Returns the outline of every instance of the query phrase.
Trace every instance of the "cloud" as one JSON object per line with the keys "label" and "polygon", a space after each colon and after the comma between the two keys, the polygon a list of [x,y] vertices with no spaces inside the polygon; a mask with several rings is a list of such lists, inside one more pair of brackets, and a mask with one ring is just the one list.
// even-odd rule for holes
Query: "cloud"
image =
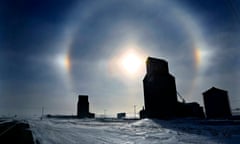
{"label": "cloud", "polygon": [[[109,2],[103,7],[93,7],[89,6],[89,9],[93,11],[88,18],[87,18],[79,22],[77,34],[74,37],[73,43],[71,47],[71,56],[74,58],[86,58],[97,59],[103,57],[109,57],[113,53],[117,52],[117,51],[122,44],[132,40],[135,41],[150,51],[159,51],[159,50],[171,53],[172,50],[179,52],[183,51],[184,47],[178,48],[175,43],[181,44],[180,45],[186,41],[187,33],[181,29],[181,23],[177,23],[176,15],[172,12],[171,5],[167,5],[167,2],[162,2],[150,3],[146,4],[145,2],[133,2],[124,1],[120,2]],[[168,13],[169,17],[165,17],[165,13]],[[82,18],[81,13],[86,14],[83,12],[78,12]]]}
{"label": "cloud", "polygon": [[[240,92],[234,88],[230,82],[237,83],[239,62],[238,55],[238,31],[237,22],[231,7],[225,6],[225,1],[198,2],[187,0],[181,1],[159,1],[155,0],[145,1],[90,1],[60,1],[56,0],[50,1],[33,1],[27,0],[17,1],[12,0],[1,2],[5,6],[1,11],[1,17],[0,30],[5,34],[0,36],[0,76],[1,96],[11,103],[11,99],[17,98],[11,104],[22,106],[21,99],[27,99],[24,103],[30,106],[45,104],[55,109],[61,105],[69,111],[73,110],[72,96],[84,93],[90,95],[94,110],[104,109],[105,105],[110,107],[114,111],[131,109],[133,103],[139,105],[143,105],[142,77],[131,82],[123,77],[113,77],[108,69],[109,61],[123,51],[129,44],[133,44],[148,55],[166,59],[169,63],[170,70],[176,77],[178,90],[189,100],[200,100],[202,91],[206,89],[211,85],[226,86],[235,95]],[[207,52],[212,52],[209,58],[203,57],[206,64],[203,72],[198,72],[194,55],[195,50],[194,46]],[[58,57],[69,55],[72,66],[71,70],[67,71],[56,63]],[[122,103],[116,106],[114,101]]]}

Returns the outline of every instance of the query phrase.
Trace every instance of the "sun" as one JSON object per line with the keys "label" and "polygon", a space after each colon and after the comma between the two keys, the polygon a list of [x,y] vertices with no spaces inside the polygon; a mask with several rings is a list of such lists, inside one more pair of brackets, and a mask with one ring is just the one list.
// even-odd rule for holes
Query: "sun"
{"label": "sun", "polygon": [[123,79],[123,77],[135,80],[141,77],[145,74],[145,62],[147,55],[147,53],[146,52],[142,50],[142,48],[136,45],[132,44],[127,44],[123,46],[122,50],[117,53],[119,54],[114,55],[110,60],[108,64],[108,68],[109,72],[110,75],[118,78]]}
{"label": "sun", "polygon": [[137,73],[141,65],[141,60],[139,56],[135,53],[131,51],[132,52],[127,53],[126,55],[122,57],[121,62],[121,64],[123,68],[126,72],[130,74],[134,74]]}

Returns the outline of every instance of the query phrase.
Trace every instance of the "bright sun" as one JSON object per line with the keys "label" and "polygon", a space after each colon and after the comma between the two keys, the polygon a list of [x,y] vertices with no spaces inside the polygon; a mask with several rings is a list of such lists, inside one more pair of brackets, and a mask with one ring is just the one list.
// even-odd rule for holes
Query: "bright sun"
{"label": "bright sun", "polygon": [[137,46],[133,44],[129,44],[123,47],[126,47],[117,55],[110,60],[109,65],[110,74],[114,76],[116,76],[122,79],[123,76],[133,79],[141,77],[145,72],[145,65],[146,53],[143,51]]}
{"label": "bright sun", "polygon": [[122,66],[126,72],[130,74],[134,74],[138,72],[141,64],[141,60],[139,56],[135,53],[134,52],[130,52],[128,53],[124,56],[122,57],[121,62]]}

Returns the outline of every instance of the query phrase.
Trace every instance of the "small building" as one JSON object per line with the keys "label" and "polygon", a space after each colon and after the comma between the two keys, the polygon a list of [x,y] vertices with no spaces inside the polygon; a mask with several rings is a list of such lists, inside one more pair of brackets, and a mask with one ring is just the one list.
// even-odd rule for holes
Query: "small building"
{"label": "small building", "polygon": [[117,113],[117,117],[118,119],[122,119],[126,118],[126,113]]}
{"label": "small building", "polygon": [[95,116],[95,114],[89,112],[89,107],[88,96],[86,95],[79,95],[78,98],[77,114],[77,117],[82,118],[94,118]]}
{"label": "small building", "polygon": [[205,118],[204,111],[203,112],[203,107],[202,107],[197,103],[196,102],[186,103],[179,102],[178,101],[177,112],[176,116],[179,117],[190,117],[201,118]]}
{"label": "small building", "polygon": [[230,118],[232,116],[229,101],[228,96],[228,92],[224,90],[213,87],[203,93],[203,97],[205,108],[205,110],[207,118],[224,118],[222,119]]}
{"label": "small building", "polygon": [[140,109],[139,116],[140,114],[140,119],[142,119],[147,118],[145,108],[144,110],[144,106],[141,111]]}

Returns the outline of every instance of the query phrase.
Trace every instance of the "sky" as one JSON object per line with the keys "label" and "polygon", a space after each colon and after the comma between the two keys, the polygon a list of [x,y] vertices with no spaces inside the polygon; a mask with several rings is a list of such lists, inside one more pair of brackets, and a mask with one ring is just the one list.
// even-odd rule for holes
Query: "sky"
{"label": "sky", "polygon": [[148,56],[164,59],[168,61],[170,73],[174,75],[176,80],[177,90],[187,102],[195,101],[203,105],[202,93],[213,86],[223,89],[228,91],[231,108],[240,107],[239,87],[240,81],[240,60],[239,56],[240,26],[240,0],[219,0],[203,1],[181,0],[123,0],[119,1],[115,0],[78,0],[1,0],[0,5],[0,115],[20,114],[39,115],[43,106],[47,114],[76,114],[77,98],[79,94],[89,95],[90,111],[99,114],[114,114],[118,112],[125,112],[133,114],[135,104],[138,111],[144,106],[142,81],[145,74],[145,61]]}

